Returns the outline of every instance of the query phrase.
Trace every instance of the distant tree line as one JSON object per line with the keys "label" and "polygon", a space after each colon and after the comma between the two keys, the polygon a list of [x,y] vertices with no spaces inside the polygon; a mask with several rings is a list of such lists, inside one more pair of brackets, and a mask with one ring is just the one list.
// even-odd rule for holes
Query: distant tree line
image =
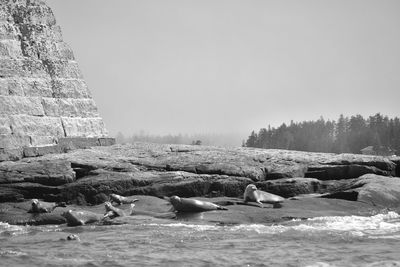
{"label": "distant tree line", "polygon": [[247,140],[243,142],[243,146],[250,147],[277,149],[283,149],[316,152],[351,153],[360,153],[361,149],[372,146],[376,149],[384,149],[400,153],[400,121],[398,117],[389,118],[378,113],[366,119],[359,115],[348,117],[341,115],[337,121],[325,120],[322,117],[315,121],[305,121],[296,123],[292,121],[289,125],[283,124],[276,128],[268,126],[268,128],[262,128],[258,132],[252,131]]}
{"label": "distant tree line", "polygon": [[151,134],[141,131],[141,132],[127,136],[120,132],[116,134],[115,138],[117,142],[121,144],[125,143],[144,142],[152,143],[169,144],[179,144],[196,145],[219,146],[229,147],[234,146],[240,146],[243,135],[229,134],[190,134],[179,134],[155,135]]}

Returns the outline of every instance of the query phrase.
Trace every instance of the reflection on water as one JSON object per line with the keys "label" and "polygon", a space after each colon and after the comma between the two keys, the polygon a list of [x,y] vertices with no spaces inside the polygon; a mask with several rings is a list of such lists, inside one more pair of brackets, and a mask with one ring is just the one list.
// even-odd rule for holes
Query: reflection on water
{"label": "reflection on water", "polygon": [[[7,266],[128,266],[136,265],[147,266],[256,266],[400,266],[400,216],[396,213],[390,212],[369,217],[352,216],[342,217],[322,217],[305,220],[295,220],[280,224],[270,225],[255,224],[249,225],[221,226],[206,224],[192,224],[178,221],[163,223],[147,220],[139,221],[135,224],[112,226],[86,226],[76,227],[54,226],[15,226],[0,222],[0,265]],[[81,241],[66,241],[68,234],[78,234]]]}

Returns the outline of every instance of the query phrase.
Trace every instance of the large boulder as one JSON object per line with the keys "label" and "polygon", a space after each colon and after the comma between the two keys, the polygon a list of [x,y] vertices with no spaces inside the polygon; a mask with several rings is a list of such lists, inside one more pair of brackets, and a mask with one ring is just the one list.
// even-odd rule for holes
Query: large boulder
{"label": "large boulder", "polygon": [[388,177],[371,174],[367,174],[358,178],[350,180],[343,184],[338,190],[327,195],[324,197],[331,198],[337,198],[357,201],[367,203],[373,206],[391,208],[398,208],[400,205],[400,178],[396,177]]}

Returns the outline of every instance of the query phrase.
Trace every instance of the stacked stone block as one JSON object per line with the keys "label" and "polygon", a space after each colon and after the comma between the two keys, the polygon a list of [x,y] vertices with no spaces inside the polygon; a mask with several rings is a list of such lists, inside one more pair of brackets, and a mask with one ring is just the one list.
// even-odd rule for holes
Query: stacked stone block
{"label": "stacked stone block", "polygon": [[[107,137],[107,132],[79,68],[71,49],[62,39],[61,31],[50,8],[42,0],[0,0],[0,160],[17,159],[23,157],[25,148],[55,146],[63,139],[71,140],[76,139],[81,143],[84,138],[98,139]],[[89,143],[93,143],[92,139]]]}

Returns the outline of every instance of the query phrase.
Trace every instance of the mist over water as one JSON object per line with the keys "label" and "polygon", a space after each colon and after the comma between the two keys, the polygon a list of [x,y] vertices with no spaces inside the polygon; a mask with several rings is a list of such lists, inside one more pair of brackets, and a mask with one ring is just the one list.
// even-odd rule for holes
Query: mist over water
{"label": "mist over water", "polygon": [[[321,217],[305,220],[294,220],[279,224],[258,224],[223,226],[208,224],[192,224],[184,222],[158,221],[140,218],[132,220],[132,224],[113,226],[90,226],[76,227],[54,226],[14,226],[0,222],[0,262],[6,266],[129,266],[291,266],[400,266],[400,215],[394,212],[367,217],[356,216],[336,217]],[[65,241],[66,236],[72,233],[79,235],[81,241]]]}
{"label": "mist over water", "polygon": [[115,135],[116,142],[122,144],[126,143],[143,142],[153,143],[168,144],[174,144],[197,145],[213,146],[228,147],[237,147],[242,145],[245,141],[247,137],[247,133],[240,134],[238,133],[227,133],[223,134],[211,133],[187,134],[177,134],[159,135],[148,133],[143,131],[130,135],[125,135],[120,132]]}

